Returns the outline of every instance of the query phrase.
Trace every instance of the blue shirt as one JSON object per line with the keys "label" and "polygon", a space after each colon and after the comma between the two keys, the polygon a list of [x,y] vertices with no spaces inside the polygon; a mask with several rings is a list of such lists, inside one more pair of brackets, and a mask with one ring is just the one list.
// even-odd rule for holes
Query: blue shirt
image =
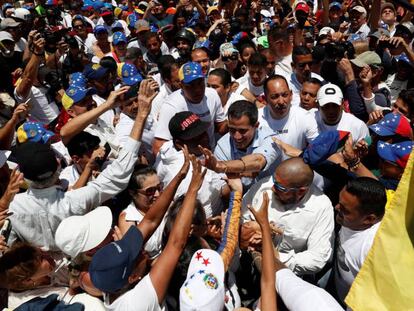
{"label": "blue shirt", "polygon": [[243,151],[236,148],[234,141],[228,132],[218,142],[214,152],[216,158],[221,161],[237,160],[247,155],[254,154],[260,154],[264,156],[266,161],[265,167],[261,170],[256,178],[243,177],[242,180],[244,191],[248,190],[254,181],[273,174],[277,165],[281,162],[281,151],[272,140],[273,132],[268,126],[259,126],[256,130],[253,140],[247,149]]}

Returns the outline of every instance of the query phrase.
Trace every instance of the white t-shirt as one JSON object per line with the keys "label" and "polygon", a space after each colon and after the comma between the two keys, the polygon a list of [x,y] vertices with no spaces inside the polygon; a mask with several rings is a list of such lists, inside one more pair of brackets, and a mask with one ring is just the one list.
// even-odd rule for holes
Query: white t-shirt
{"label": "white t-shirt", "polygon": [[235,92],[231,92],[227,101],[224,107],[223,108],[226,118],[227,118],[228,112],[229,107],[234,103],[237,101],[244,100],[248,100],[242,95],[240,95]]}
{"label": "white t-shirt", "polygon": [[[115,128],[116,137],[119,142],[121,147],[126,143],[133,127],[135,120],[121,112],[119,121]],[[141,141],[142,141],[142,146],[141,144],[140,152],[145,152],[147,156],[151,158],[152,154],[152,141],[154,137],[153,123],[154,123],[153,119],[150,114],[147,118],[144,128]]]}
{"label": "white t-shirt", "polygon": [[221,101],[217,93],[214,89],[206,87],[205,91],[205,95],[200,103],[194,104],[187,101],[184,96],[182,90],[177,90],[167,97],[160,112],[158,121],[154,136],[161,139],[168,140],[172,139],[168,126],[171,119],[176,113],[184,111],[190,111],[197,115],[202,121],[210,123],[210,126],[207,131],[210,139],[210,143],[213,148],[215,144],[214,127],[214,123],[218,123],[224,121],[225,117]]}
{"label": "white t-shirt", "polygon": [[369,251],[372,245],[376,233],[379,227],[380,221],[368,229],[360,231],[355,231],[345,227],[341,228],[338,234],[337,243],[335,271],[335,284],[338,296],[343,302]]}
{"label": "white t-shirt", "polygon": [[159,114],[161,110],[162,105],[165,101],[166,99],[172,92],[168,85],[164,83],[164,84],[160,86],[160,90],[152,102],[151,111],[152,114],[155,120],[155,122],[157,122],[159,118]]}
{"label": "white t-shirt", "polygon": [[288,269],[281,269],[276,272],[276,289],[281,298],[288,309],[294,311],[307,311],[311,310],[316,311],[343,311],[343,309],[333,297],[324,290],[303,280],[297,276]]}
{"label": "white t-shirt", "polygon": [[[204,209],[207,218],[218,215],[222,212],[223,208],[221,200],[221,190],[225,183],[222,178],[224,174],[219,174],[211,170],[207,170],[203,183],[198,193],[197,197],[200,201]],[[156,158],[155,167],[157,171],[157,175],[164,184],[164,185],[168,185],[170,182],[176,175],[181,168],[184,162],[184,156],[182,151],[177,151],[174,146],[172,141],[169,141],[163,144]],[[176,193],[175,198],[186,193],[190,184],[192,176],[192,169],[191,166],[184,180],[181,183]]]}
{"label": "white t-shirt", "polygon": [[264,94],[264,90],[263,85],[259,86],[255,86],[252,82],[248,72],[243,76],[235,81],[239,83],[239,86],[236,91],[235,93],[237,94],[241,94],[241,92],[245,89],[249,90],[254,96],[258,97],[263,95]]}
{"label": "white t-shirt", "polygon": [[[158,256],[161,252],[161,246],[162,236],[165,224],[165,216],[163,220],[156,230],[145,244],[145,249],[148,253],[151,259],[153,259]],[[144,215],[140,213],[133,202],[131,202],[124,211],[126,215],[125,216],[125,221],[132,221],[138,224],[144,219]]]}
{"label": "white t-shirt", "polygon": [[116,299],[111,305],[109,302],[109,298],[106,294],[104,297],[104,305],[107,310],[128,311],[162,311],[166,308],[161,307],[158,302],[158,297],[148,273],[135,287]]}
{"label": "white t-shirt", "polygon": [[278,61],[276,62],[275,69],[275,74],[284,76],[288,76],[292,73],[292,69],[291,65],[292,61],[292,54],[289,55],[284,57]]}
{"label": "white t-shirt", "polygon": [[79,172],[78,171],[75,166],[76,165],[72,165],[65,167],[61,172],[59,178],[61,181],[63,188],[66,188],[71,187],[76,183],[80,176]]}
{"label": "white t-shirt", "polygon": [[28,103],[31,107],[29,112],[30,114],[30,119],[33,121],[39,122],[46,125],[50,123],[56,119],[60,113],[58,107],[54,101],[49,101],[47,95],[48,88],[32,86],[28,96],[22,98],[14,89],[14,95],[18,104],[23,103],[30,98]]}
{"label": "white t-shirt", "polygon": [[350,132],[352,134],[353,142],[355,143],[362,139],[364,139],[369,136],[369,132],[368,128],[365,123],[353,115],[349,113],[343,112],[341,119],[338,124],[334,125],[329,125],[325,124],[323,120],[319,111],[315,111],[315,117],[318,127],[319,133],[326,131],[341,130]]}
{"label": "white t-shirt", "polygon": [[[293,146],[293,147],[303,150],[306,146],[309,143],[318,136],[318,128],[315,119],[305,110],[299,107],[292,106],[288,115],[282,119],[278,120],[273,118],[270,113],[270,108],[267,106],[259,109],[259,116],[258,120],[261,125],[266,125],[274,131],[276,137],[282,141]],[[288,158],[285,154],[284,159]]]}

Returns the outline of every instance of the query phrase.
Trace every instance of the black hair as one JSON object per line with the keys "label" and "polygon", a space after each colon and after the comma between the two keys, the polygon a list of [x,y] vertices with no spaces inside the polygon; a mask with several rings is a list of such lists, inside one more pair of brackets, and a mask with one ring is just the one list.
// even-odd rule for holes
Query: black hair
{"label": "black hair", "polygon": [[99,63],[102,67],[109,69],[111,71],[117,71],[117,64],[113,57],[109,56],[102,57]]}
{"label": "black hair", "polygon": [[77,15],[73,18],[72,22],[72,26],[73,25],[75,21],[81,21],[84,26],[88,26],[88,23],[83,16],[79,15]]}
{"label": "black hair", "polygon": [[159,33],[153,32],[147,32],[146,34],[145,32],[144,38],[144,40],[143,38],[145,44],[147,44],[147,41],[150,39],[155,37],[160,43],[161,41],[161,40],[158,34]]}
{"label": "black hair", "polygon": [[137,164],[134,168],[134,170],[130,178],[129,183],[127,187],[128,190],[136,191],[137,190],[142,189],[142,184],[146,176],[155,175],[157,174],[156,170],[152,167],[144,164]]}
{"label": "black hair", "polygon": [[318,79],[313,77],[310,77],[306,79],[303,83],[303,84],[306,83],[316,84],[320,87],[322,86],[322,82]]}
{"label": "black hair", "polygon": [[[166,220],[164,230],[162,236],[162,248],[166,248],[165,247],[168,241],[169,236],[171,232],[175,221],[179,212],[182,207],[185,197],[185,195],[181,195],[175,200],[169,210]],[[200,201],[197,199],[193,217],[192,224],[199,225],[206,224],[207,218],[206,220],[206,215]]]}
{"label": "black hair", "polygon": [[289,89],[290,89],[289,85],[285,77],[281,75],[276,75],[278,74],[270,76],[265,80],[263,87],[264,87],[264,92],[266,96],[268,92],[268,84],[270,81],[279,80],[283,80],[285,82]]}
{"label": "black hair", "polygon": [[174,66],[178,67],[179,66],[173,56],[169,55],[163,55],[161,56],[160,56],[157,62],[158,69],[163,80],[167,79],[171,79],[171,71]]}
{"label": "black hair", "polygon": [[93,135],[87,132],[83,131],[73,137],[66,146],[68,150],[70,156],[75,156],[81,157],[89,152],[94,150],[99,147],[100,141],[99,137]]}
{"label": "black hair", "polygon": [[312,52],[307,47],[303,46],[295,46],[293,49],[292,54],[292,58],[293,62],[296,62],[296,58],[297,56],[306,55],[312,55]]}
{"label": "black hair", "polygon": [[194,49],[191,51],[191,58],[193,54],[194,53],[198,51],[202,51],[207,54],[207,55],[210,59],[210,53],[207,48],[203,47],[199,47]]}
{"label": "black hair", "polygon": [[286,30],[286,29],[278,25],[273,27],[268,31],[267,37],[268,35],[269,43],[271,40],[275,41],[282,40],[286,42],[289,41],[289,34]]}
{"label": "black hair", "polygon": [[257,52],[255,52],[255,53],[251,55],[248,61],[248,65],[251,66],[259,66],[265,68],[267,64],[267,60],[265,56]]}
{"label": "black hair", "polygon": [[409,110],[409,114],[412,115],[414,114],[414,88],[410,88],[412,89],[404,90],[403,90],[400,92],[398,97],[408,106]]}
{"label": "black hair", "polygon": [[231,118],[239,119],[243,116],[247,116],[249,120],[250,125],[254,126],[257,123],[258,119],[258,111],[257,106],[246,100],[241,100],[234,102],[229,108],[228,113],[228,117]]}
{"label": "black hair", "polygon": [[250,42],[246,42],[248,43],[244,43],[241,45],[240,46],[239,50],[238,48],[240,55],[241,55],[246,48],[253,48],[255,52],[256,50],[256,48],[254,44]]}
{"label": "black hair", "polygon": [[385,211],[385,207],[387,200],[385,188],[383,184],[377,180],[372,178],[366,177],[358,177],[358,178],[350,180],[345,187],[345,190],[358,199],[359,203],[359,209],[361,213],[365,215],[374,214],[379,217],[383,216]]}
{"label": "black hair", "polygon": [[209,73],[209,75],[214,75],[220,77],[221,81],[221,83],[224,87],[228,87],[231,83],[231,76],[230,72],[223,68],[216,68]]}

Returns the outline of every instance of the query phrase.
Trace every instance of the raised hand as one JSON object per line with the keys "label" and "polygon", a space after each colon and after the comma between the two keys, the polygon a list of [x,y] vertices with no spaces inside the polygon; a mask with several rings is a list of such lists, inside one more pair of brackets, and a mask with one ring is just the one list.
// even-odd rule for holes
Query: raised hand
{"label": "raised hand", "polygon": [[267,193],[268,192],[263,192],[263,199],[261,207],[257,210],[250,205],[247,206],[261,227],[266,224],[269,225],[268,214],[269,197]]}
{"label": "raised hand", "polygon": [[122,102],[116,99],[119,99],[120,95],[124,94],[128,91],[130,87],[128,86],[124,86],[120,88],[111,92],[107,99],[106,104],[110,106],[111,108],[115,108]]}
{"label": "raised hand", "polygon": [[158,83],[155,81],[151,79],[146,79],[141,82],[139,90],[138,101],[139,105],[138,106],[138,112],[137,116],[143,117],[147,117],[150,112],[151,108],[151,105],[152,101],[158,93]]}
{"label": "raised hand", "polygon": [[210,150],[199,145],[198,147],[203,154],[205,158],[204,161],[204,166],[209,169],[215,171],[217,170],[218,162],[216,158],[212,152]]}
{"label": "raised hand", "polygon": [[180,177],[184,179],[186,176],[189,170],[190,164],[190,157],[189,152],[187,146],[188,145],[183,144],[185,145],[182,148],[182,149],[184,157],[184,162],[182,167],[181,168],[179,172]]}
{"label": "raised hand", "polygon": [[191,188],[194,190],[198,191],[200,188],[203,182],[207,169],[202,169],[203,167],[201,163],[194,155],[189,155],[193,167],[191,183],[189,188]]}

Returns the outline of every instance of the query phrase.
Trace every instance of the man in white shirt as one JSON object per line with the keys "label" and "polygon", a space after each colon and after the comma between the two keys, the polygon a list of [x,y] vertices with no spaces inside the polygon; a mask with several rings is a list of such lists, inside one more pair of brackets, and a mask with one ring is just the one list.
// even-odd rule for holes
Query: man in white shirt
{"label": "man in white shirt", "polygon": [[265,56],[259,53],[255,53],[251,55],[248,61],[248,72],[244,76],[237,80],[239,86],[236,92],[237,94],[241,94],[245,89],[249,90],[254,96],[260,100],[262,97],[264,92],[263,87],[264,82],[266,78],[266,73],[267,73],[266,69],[267,61]]}
{"label": "man in white shirt", "polygon": [[158,67],[161,79],[164,83],[160,87],[160,89],[152,104],[152,112],[155,122],[157,122],[163,104],[168,96],[172,94],[175,91],[181,88],[180,80],[178,73],[180,68],[178,64],[175,60],[172,55],[164,55],[159,58]]}
{"label": "man in white shirt", "polygon": [[284,27],[276,26],[278,27],[272,27],[267,34],[269,43],[269,47],[277,59],[275,69],[275,74],[286,76],[290,75],[292,73],[292,69],[291,65],[292,61],[292,54],[293,46],[290,40],[288,33]]}
{"label": "man in white shirt", "polygon": [[371,247],[375,236],[385,211],[385,207],[387,200],[384,186],[378,181],[374,179],[366,177],[361,177],[350,181],[341,191],[339,197],[339,202],[334,208],[338,212],[336,216],[336,222],[342,226],[338,235],[337,242],[334,280],[338,298],[343,302]]}
{"label": "man in white shirt", "polygon": [[270,203],[268,213],[269,220],[284,233],[274,235],[273,245],[278,249],[280,261],[282,262],[297,275],[314,274],[320,271],[332,256],[333,248],[334,219],[332,202],[321,191],[312,184],[314,174],[311,168],[303,162],[302,158],[293,158],[284,161],[276,169],[274,175],[265,178],[253,185],[243,198],[243,224],[241,234],[241,245],[256,248],[261,245],[261,235],[258,225],[247,208],[249,204],[255,207],[261,206],[264,190],[268,193]]}
{"label": "man in white shirt", "polygon": [[289,86],[293,93],[292,100],[292,105],[297,107],[300,103],[300,94],[303,87],[303,83],[310,78],[314,78],[320,80],[322,83],[323,79],[320,75],[315,73],[311,72],[313,61],[313,57],[311,51],[307,48],[303,46],[297,46],[293,48],[292,59],[292,67],[293,71],[290,75],[286,77],[289,83]]}
{"label": "man in white shirt", "polygon": [[216,68],[211,71],[208,76],[207,82],[207,86],[216,90],[219,96],[226,116],[229,108],[234,102],[241,100],[247,100],[243,95],[239,95],[236,91],[238,87],[238,83],[232,82],[232,78],[230,72],[223,68]]}
{"label": "man in white shirt", "polygon": [[156,155],[160,148],[164,143],[172,138],[168,128],[169,121],[177,112],[186,111],[190,111],[197,115],[201,120],[210,124],[207,131],[209,136],[211,148],[215,146],[215,132],[223,134],[227,131],[227,127],[222,105],[219,97],[216,91],[205,86],[205,78],[202,72],[202,69],[199,63],[192,62],[188,62],[181,67],[179,71],[179,75],[182,85],[182,89],[176,91],[167,97],[163,105],[163,109],[160,111],[158,123],[155,132],[155,138],[153,142],[153,151]]}
{"label": "man in white shirt", "polygon": [[349,28],[345,33],[345,34],[350,35],[354,34],[359,35],[361,41],[362,40],[366,40],[370,32],[370,28],[367,24],[367,12],[365,8],[364,7],[360,5],[356,5],[351,8],[349,12],[350,23]]}
{"label": "man in white shirt", "polygon": [[330,83],[321,87],[318,92],[317,98],[319,105],[319,110],[315,114],[315,118],[318,125],[319,132],[334,130],[339,130],[351,132],[354,142],[356,142],[369,136],[369,130],[365,123],[350,113],[344,112],[342,107],[343,95],[341,89],[335,85]]}
{"label": "man in white shirt", "polygon": [[[158,176],[164,185],[168,185],[183,165],[185,159],[183,154],[182,147],[186,145],[190,154],[198,156],[202,155],[202,151],[199,147],[209,148],[209,139],[207,131],[210,126],[209,122],[204,122],[194,113],[187,111],[183,111],[175,114],[171,119],[168,126],[170,132],[173,139],[163,144],[157,156],[155,166]],[[223,175],[208,169],[202,185],[200,191],[197,196],[205,212],[207,218],[219,215],[222,211],[221,195],[228,190],[226,184],[222,179]],[[186,193],[192,176],[191,169],[179,187],[176,194],[177,197]]]}
{"label": "man in white shirt", "polygon": [[278,139],[295,147],[302,150],[309,143],[318,136],[318,130],[316,122],[313,117],[300,107],[292,107],[292,92],[289,88],[288,83],[284,77],[279,75],[275,75],[267,79],[264,85],[266,100],[268,104],[266,107],[259,109],[259,124],[266,125],[272,129]]}
{"label": "man in white shirt", "polygon": [[318,109],[317,98],[317,94],[319,90],[322,85],[321,81],[315,78],[309,78],[303,82],[302,88],[300,92],[300,102],[299,106],[304,109],[309,111],[310,110],[316,110]]}

